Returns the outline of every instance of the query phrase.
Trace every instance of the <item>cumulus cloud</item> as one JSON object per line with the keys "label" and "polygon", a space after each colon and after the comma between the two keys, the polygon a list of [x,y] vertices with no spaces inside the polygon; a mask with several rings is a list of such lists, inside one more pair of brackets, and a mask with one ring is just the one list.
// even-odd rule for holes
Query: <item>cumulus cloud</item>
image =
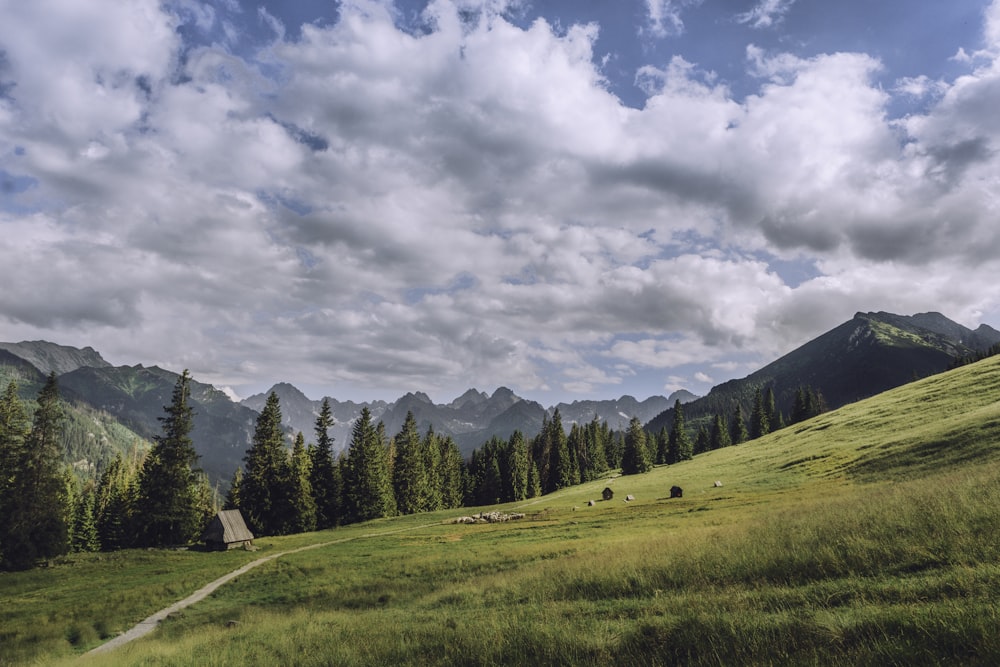
{"label": "cumulus cloud", "polygon": [[[671,375],[680,365],[711,364],[713,377],[753,361],[765,362],[863,309],[909,312],[949,306],[966,324],[999,307],[991,287],[970,274],[996,275],[1000,74],[994,55],[952,82],[913,77],[886,91],[874,81],[882,63],[859,52],[799,56],[749,47],[745,65],[759,83],[754,93],[738,100],[716,76],[679,56],[636,72],[647,99],[641,109],[627,107],[611,93],[592,52],[601,28],[537,20],[523,28],[507,20],[521,3],[436,0],[425,9],[425,30],[404,30],[391,3],[344,2],[333,25],[305,25],[293,41],[274,23],[274,39],[250,58],[218,45],[193,47],[178,35],[182,22],[210,28],[220,20],[202,3],[137,1],[100,9],[73,1],[11,4],[0,27],[4,56],[0,79],[14,84],[0,99],[0,168],[33,187],[10,188],[0,208],[0,272],[5,339],[47,337],[67,344],[94,345],[117,363],[157,362],[233,388],[283,379],[345,392],[423,389],[445,395],[475,385],[506,385],[521,391],[614,392],[639,370]],[[649,34],[664,36],[682,30],[681,11],[693,4],[649,0]],[[789,287],[765,258],[810,258],[820,275]],[[887,112],[894,94],[927,97],[926,111],[895,120]],[[986,12],[984,52],[997,47],[998,2]],[[752,24],[778,20],[792,2],[764,2]],[[682,375],[707,384],[707,373]]]}

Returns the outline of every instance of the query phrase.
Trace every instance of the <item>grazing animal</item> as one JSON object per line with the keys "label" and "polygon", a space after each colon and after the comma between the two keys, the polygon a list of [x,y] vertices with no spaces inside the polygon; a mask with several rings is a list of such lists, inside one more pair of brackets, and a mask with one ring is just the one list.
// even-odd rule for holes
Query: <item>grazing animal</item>
{"label": "grazing animal", "polygon": [[671,487],[670,492],[670,498],[681,498],[683,494],[683,491],[681,487],[675,485]]}

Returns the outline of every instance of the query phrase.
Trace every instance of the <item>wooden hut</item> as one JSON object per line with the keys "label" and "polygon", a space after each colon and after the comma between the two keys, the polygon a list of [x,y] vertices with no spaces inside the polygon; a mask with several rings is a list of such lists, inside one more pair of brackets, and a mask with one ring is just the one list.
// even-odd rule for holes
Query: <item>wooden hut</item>
{"label": "wooden hut", "polygon": [[603,500],[608,501],[613,499],[614,493],[610,487],[606,487],[602,492],[602,496]]}
{"label": "wooden hut", "polygon": [[221,550],[251,546],[254,537],[248,528],[239,509],[220,511],[210,522],[203,533],[202,538],[208,549]]}

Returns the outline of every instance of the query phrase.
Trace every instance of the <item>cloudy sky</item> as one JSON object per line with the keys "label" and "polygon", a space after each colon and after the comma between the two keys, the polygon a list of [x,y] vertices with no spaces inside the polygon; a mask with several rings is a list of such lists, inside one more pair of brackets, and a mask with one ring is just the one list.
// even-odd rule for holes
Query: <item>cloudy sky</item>
{"label": "cloudy sky", "polygon": [[41,340],[97,348],[113,364],[158,364],[246,394],[289,380],[315,398],[389,399],[415,389],[447,402],[472,386],[490,392],[501,384],[547,405],[563,400],[666,393],[682,386],[701,394],[719,382],[746,374],[861,311],[942,312],[967,326],[1000,325],[1000,0],[841,0],[534,0],[323,0],[0,0],[0,341]]}

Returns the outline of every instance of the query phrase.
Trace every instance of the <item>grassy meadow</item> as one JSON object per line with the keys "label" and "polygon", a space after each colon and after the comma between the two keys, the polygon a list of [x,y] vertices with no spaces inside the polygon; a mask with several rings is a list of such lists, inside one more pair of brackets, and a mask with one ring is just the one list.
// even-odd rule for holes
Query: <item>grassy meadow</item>
{"label": "grassy meadow", "polygon": [[[998,356],[820,416],[757,440],[639,475],[594,482],[506,508],[526,512],[522,521],[489,525],[453,525],[446,521],[474,509],[415,515],[311,534],[259,540],[260,551],[224,553],[145,551],[73,556],[33,572],[0,574],[0,664],[155,665],[500,665],[761,665],[774,664],[865,665],[1000,664],[1000,376]],[[316,542],[328,545],[284,556],[244,574],[205,600],[168,618],[156,632],[109,654],[91,657],[80,654],[230,570],[262,556]],[[605,485],[616,491],[613,501],[599,501]],[[669,499],[669,487],[683,486],[684,498]]]}

